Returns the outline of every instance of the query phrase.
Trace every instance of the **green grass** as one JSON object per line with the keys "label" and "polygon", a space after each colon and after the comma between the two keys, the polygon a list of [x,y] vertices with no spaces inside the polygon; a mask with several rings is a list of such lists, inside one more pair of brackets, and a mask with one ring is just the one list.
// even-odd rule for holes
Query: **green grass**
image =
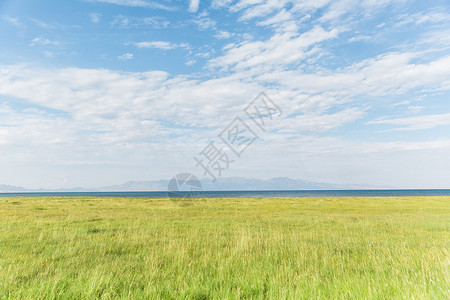
{"label": "green grass", "polygon": [[138,199],[82,197],[24,197],[20,198],[0,198],[0,299],[90,299],[94,298],[171,299],[435,299],[450,299],[450,197],[344,198],[284,198],[200,199],[190,206],[179,206],[166,199]]}

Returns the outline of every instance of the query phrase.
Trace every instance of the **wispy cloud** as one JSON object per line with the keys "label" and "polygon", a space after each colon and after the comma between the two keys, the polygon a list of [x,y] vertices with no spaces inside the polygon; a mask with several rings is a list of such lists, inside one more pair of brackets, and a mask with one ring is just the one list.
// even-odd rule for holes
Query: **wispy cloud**
{"label": "wispy cloud", "polygon": [[282,132],[290,132],[294,133],[300,131],[305,133],[310,132],[325,132],[361,118],[364,114],[364,110],[356,108],[347,108],[333,113],[327,113],[313,112],[296,116],[291,118],[284,119],[277,122],[276,127]]}
{"label": "wispy cloud", "polygon": [[196,18],[191,21],[196,24],[197,24],[200,30],[215,29],[216,29],[216,26],[217,22],[210,18],[206,12],[202,12],[204,13],[200,13]]}
{"label": "wispy cloud", "polygon": [[403,127],[397,127],[391,130],[418,130],[429,129],[440,126],[450,125],[450,113],[444,113],[446,114],[424,115],[420,116],[399,118],[391,119],[386,119],[376,120],[368,122],[368,124],[384,124],[401,126]]}
{"label": "wispy cloud", "polygon": [[168,20],[162,17],[157,17],[151,17],[145,18],[144,17],[143,22],[145,25],[149,25],[154,28],[165,28],[169,27],[170,23]]}
{"label": "wispy cloud", "polygon": [[54,24],[52,24],[33,18],[30,19],[30,20],[37,25],[42,28],[47,29],[55,29],[58,27]]}
{"label": "wispy cloud", "polygon": [[353,42],[368,41],[372,39],[373,37],[366,35],[362,35],[358,36],[355,36],[349,39],[348,42],[353,43]]}
{"label": "wispy cloud", "polygon": [[2,19],[15,26],[21,28],[25,28],[25,25],[20,22],[18,18],[14,18],[9,16],[3,16]]}
{"label": "wispy cloud", "polygon": [[168,28],[170,26],[176,26],[168,21],[168,20],[163,17],[156,16],[154,17],[139,17],[119,15],[114,17],[113,21],[110,23],[114,26],[117,26],[121,28],[135,28],[148,27],[156,29]]}
{"label": "wispy cloud", "polygon": [[266,41],[245,42],[226,50],[226,54],[211,61],[211,67],[220,67],[226,69],[233,68],[237,70],[242,69],[260,67],[266,69],[270,69],[283,67],[290,63],[299,62],[315,52],[311,47],[325,40],[335,38],[340,34],[338,30],[334,29],[330,31],[326,31],[321,26],[317,26],[311,30],[297,36],[289,33],[283,34],[276,34]]}
{"label": "wispy cloud", "polygon": [[124,60],[128,60],[133,59],[133,54],[129,53],[124,53],[126,54],[123,54],[119,56],[118,55],[118,59]]}
{"label": "wispy cloud", "polygon": [[90,20],[93,23],[99,23],[102,16],[102,14],[98,13],[91,13],[89,14]]}
{"label": "wispy cloud", "polygon": [[144,42],[140,42],[128,43],[134,45],[139,48],[153,48],[165,50],[172,50],[178,48],[188,48],[189,46],[188,44],[184,43],[178,43],[180,44],[163,41],[142,41]]}
{"label": "wispy cloud", "polygon": [[433,11],[428,11],[411,14],[405,14],[401,15],[398,19],[400,20],[395,24],[398,26],[413,24],[419,25],[427,23],[441,23],[446,22],[446,23],[450,22],[450,14],[441,11],[431,10]]}
{"label": "wispy cloud", "polygon": [[57,41],[53,41],[45,38],[36,37],[30,42],[30,46],[38,46],[36,45],[46,46],[50,45],[53,46],[57,46],[61,44]]}
{"label": "wispy cloud", "polygon": [[200,0],[190,0],[189,6],[188,10],[191,12],[197,12],[199,8]]}
{"label": "wispy cloud", "polygon": [[311,15],[307,15],[298,20],[289,12],[285,9],[283,9],[275,15],[263,21],[258,22],[257,25],[262,26],[271,26],[278,31],[287,32],[298,32],[298,24],[300,24],[304,21],[309,19]]}
{"label": "wispy cloud", "polygon": [[225,31],[218,31],[214,36],[215,38],[220,39],[228,39],[234,36],[236,34]]}
{"label": "wispy cloud", "polygon": [[67,30],[77,28],[81,28],[81,26],[77,24],[73,25],[69,25],[56,22],[50,22],[44,21],[34,18],[27,19],[39,27],[48,30]]}
{"label": "wispy cloud", "polygon": [[159,9],[170,11],[176,10],[176,7],[168,6],[155,1],[135,0],[88,0],[86,1],[95,2],[99,2],[112,4],[125,6],[140,7]]}
{"label": "wispy cloud", "polygon": [[195,64],[197,61],[195,60],[190,60],[185,63],[187,66],[191,66]]}

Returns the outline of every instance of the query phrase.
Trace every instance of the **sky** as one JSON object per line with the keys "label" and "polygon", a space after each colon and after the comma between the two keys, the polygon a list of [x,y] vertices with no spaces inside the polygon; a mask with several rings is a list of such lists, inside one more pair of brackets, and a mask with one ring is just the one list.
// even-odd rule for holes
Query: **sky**
{"label": "sky", "polygon": [[[39,188],[95,187],[122,183],[131,180],[171,179],[177,173],[189,172],[201,178],[207,178],[213,171],[219,177],[241,177],[265,179],[283,177],[341,184],[366,184],[377,186],[403,188],[450,188],[450,5],[449,1],[371,0],[235,0],[0,0],[0,184]],[[237,120],[241,122],[257,137],[247,144],[241,139],[246,149],[237,155],[220,138]],[[244,109],[262,92],[267,96],[265,103],[275,104],[280,110],[278,115],[265,114],[265,128],[258,128]],[[195,159],[214,153],[220,153],[222,169],[202,167]]]}

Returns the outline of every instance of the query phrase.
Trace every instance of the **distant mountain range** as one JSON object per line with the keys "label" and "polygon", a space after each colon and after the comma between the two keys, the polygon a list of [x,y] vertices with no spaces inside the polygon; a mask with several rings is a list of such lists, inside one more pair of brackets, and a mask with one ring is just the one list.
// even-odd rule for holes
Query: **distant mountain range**
{"label": "distant mountain range", "polygon": [[[379,189],[388,189],[393,187],[385,186],[378,186],[355,184],[341,184],[321,183],[297,179],[293,179],[286,177],[279,177],[266,180],[258,179],[253,179],[238,177],[233,177],[229,178],[219,178],[215,183],[208,179],[201,179],[202,190],[209,191],[244,190],[334,190]],[[155,181],[131,181],[118,185],[107,186],[96,188],[86,188],[78,187],[63,189],[25,189],[27,188],[8,185],[0,185],[0,192],[47,192],[51,191],[60,192],[101,192],[124,191],[167,191],[169,180],[157,180]]]}
{"label": "distant mountain range", "polygon": [[25,188],[21,187],[14,186],[8,185],[4,185],[0,184],[0,192],[23,192],[28,191]]}

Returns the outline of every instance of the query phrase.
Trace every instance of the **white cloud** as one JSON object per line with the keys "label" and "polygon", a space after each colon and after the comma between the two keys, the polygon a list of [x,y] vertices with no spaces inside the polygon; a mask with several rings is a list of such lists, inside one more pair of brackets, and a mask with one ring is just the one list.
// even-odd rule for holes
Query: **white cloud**
{"label": "white cloud", "polygon": [[81,26],[76,24],[74,25],[68,25],[60,23],[54,22],[48,22],[44,21],[34,18],[28,18],[28,20],[32,22],[38,26],[39,27],[48,30],[66,30],[75,29],[79,29],[83,28]]}
{"label": "white cloud", "polygon": [[218,31],[214,36],[215,38],[220,39],[228,39],[234,36],[236,34],[225,31]]}
{"label": "white cloud", "polygon": [[[437,51],[440,50],[445,50],[450,48],[450,29],[444,29],[442,30],[437,30],[429,32],[428,32],[421,37],[422,38],[417,41],[417,44],[422,46],[425,45],[428,49],[432,49]],[[404,48],[406,48],[410,45],[408,45]]]}
{"label": "white cloud", "polygon": [[216,21],[215,21],[205,15],[208,15],[205,13],[201,13],[203,14],[198,15],[196,19],[192,20],[193,23],[197,24],[200,30],[215,29],[216,27]]}
{"label": "white cloud", "polygon": [[338,37],[338,29],[333,29],[330,31],[325,31],[321,26],[316,26],[311,30],[300,35],[293,35],[290,33],[276,34],[266,41],[246,42],[235,46],[227,50],[224,56],[211,60],[211,66],[227,69],[232,68],[239,70],[250,68],[260,67],[268,70],[285,66],[292,63],[298,63],[310,55],[315,52],[311,47],[325,40]]}
{"label": "white cloud", "polygon": [[231,9],[233,11],[239,11],[243,10],[244,12],[240,19],[246,20],[258,17],[263,17],[268,15],[273,12],[281,9],[288,4],[296,1],[284,0],[269,1],[249,0],[241,0],[234,5]]}
{"label": "white cloud", "polygon": [[450,21],[450,14],[438,12],[429,12],[431,13],[424,14],[418,18],[416,22],[417,24],[428,23],[437,23],[446,22]]}
{"label": "white cloud", "polygon": [[143,22],[145,25],[149,25],[154,28],[165,28],[169,27],[170,23],[169,21],[162,17],[157,17],[151,17],[145,18],[144,17]]}
{"label": "white cloud", "polygon": [[159,9],[170,11],[175,10],[175,7],[168,6],[154,1],[136,0],[89,0],[87,1],[94,2],[100,2],[112,4],[125,6],[140,7]]}
{"label": "white cloud", "polygon": [[25,26],[20,22],[18,18],[13,18],[9,16],[3,16],[2,18],[9,23],[17,27],[21,28],[25,28]]}
{"label": "white cloud", "polygon": [[392,119],[387,119],[375,120],[368,123],[369,124],[385,124],[402,126],[403,127],[398,127],[393,130],[418,130],[429,129],[440,126],[450,125],[450,113],[444,113],[446,114],[425,115],[412,117],[408,117]]}
{"label": "white cloud", "polygon": [[102,15],[98,13],[91,13],[89,14],[90,20],[93,23],[99,23],[100,21],[100,19]]}
{"label": "white cloud", "polygon": [[400,26],[412,24],[420,25],[426,23],[445,23],[450,21],[450,14],[439,11],[428,11],[424,12],[421,12],[413,14],[405,14],[400,16],[398,21],[395,25]]}
{"label": "white cloud", "polygon": [[[158,71],[129,73],[104,70],[70,68],[57,70],[47,70],[35,69],[23,66],[4,66],[0,75],[0,94],[22,99],[39,106],[70,113],[74,120],[86,122],[83,126],[87,127],[92,123],[99,130],[110,127],[115,128],[120,127],[119,119],[131,124],[141,119],[163,119],[191,124],[200,124],[207,126],[220,123],[227,116],[219,117],[223,109],[232,107],[244,98],[249,99],[261,89],[256,85],[245,83],[231,78],[214,79],[202,82],[187,79],[183,76],[173,78],[169,78],[167,73]],[[212,98],[222,102],[217,104],[210,102]],[[205,118],[198,118],[201,114]]]}
{"label": "white cloud", "polygon": [[[205,126],[211,128],[223,125],[238,111],[242,108],[242,103],[251,100],[260,90],[266,90],[282,108],[289,107],[288,112],[294,116],[280,122],[279,130],[303,130],[324,131],[332,129],[362,117],[364,109],[349,108],[345,105],[359,95],[375,96],[407,92],[418,87],[427,86],[450,89],[450,84],[445,85],[441,78],[450,78],[447,58],[424,64],[408,64],[409,59],[386,55],[377,60],[364,62],[334,74],[304,74],[294,71],[276,71],[251,78],[246,71],[203,81],[199,81],[182,76],[170,78],[168,74],[163,72],[153,72],[131,73],[73,68],[57,70],[34,69],[26,66],[3,66],[0,76],[0,94],[25,100],[40,106],[70,113],[75,121],[83,122],[82,127],[98,130],[115,129],[118,139],[127,138],[130,134],[123,134],[122,130],[135,130],[142,120],[151,120],[162,119],[168,122],[179,122],[191,126]],[[276,84],[274,88],[263,88],[266,83]],[[339,108],[334,114],[326,111],[333,107]],[[411,124],[419,120],[407,119]],[[446,119],[443,115],[441,121]]]}
{"label": "white cloud", "polygon": [[129,53],[124,53],[126,54],[123,54],[117,57],[120,59],[123,60],[129,60],[133,58],[133,54]]}
{"label": "white cloud", "polygon": [[367,35],[358,35],[360,36],[356,36],[349,39],[348,42],[352,43],[354,42],[367,41],[372,39],[372,37]]}
{"label": "white cloud", "polygon": [[199,6],[200,0],[190,0],[189,7],[188,11],[189,10],[191,12],[197,12],[199,8]]}
{"label": "white cloud", "polygon": [[292,20],[292,16],[290,12],[289,13],[286,9],[282,9],[279,13],[263,21],[258,22],[257,24],[261,26],[264,26],[277,24],[283,22]]}
{"label": "white cloud", "polygon": [[187,66],[191,66],[195,64],[197,61],[195,60],[190,60],[185,63]]}
{"label": "white cloud", "polygon": [[389,5],[398,3],[399,4],[403,4],[407,2],[407,0],[366,0],[362,1],[354,0],[338,0],[334,1],[322,1],[327,4],[326,10],[320,19],[321,22],[329,22],[336,23],[340,21],[347,15],[351,13],[353,18],[357,16],[364,16],[365,18],[373,16],[378,9],[384,8]]}
{"label": "white cloud", "polygon": [[[0,142],[3,151],[15,154],[7,156],[10,161],[29,163],[37,159],[50,164],[64,165],[66,170],[71,166],[104,165],[144,166],[151,169],[139,171],[157,170],[156,178],[169,177],[183,166],[192,166],[190,159],[213,138],[242,110],[243,106],[255,97],[261,90],[265,90],[289,117],[273,122],[273,131],[261,137],[264,142],[253,150],[257,155],[248,155],[241,165],[248,169],[253,165],[270,162],[287,165],[279,175],[291,176],[295,175],[293,170],[302,167],[307,178],[314,178],[314,173],[307,172],[305,168],[310,165],[319,171],[321,162],[328,164],[327,171],[332,165],[348,166],[365,162],[364,166],[376,170],[392,164],[385,156],[404,155],[404,151],[413,151],[411,157],[418,151],[447,151],[450,147],[450,141],[358,143],[331,137],[316,137],[316,133],[323,133],[364,117],[364,109],[348,106],[353,96],[367,91],[364,85],[365,75],[370,80],[370,75],[363,72],[376,61],[362,63],[346,70],[346,77],[337,79],[341,74],[322,76],[305,74],[300,78],[292,78],[296,85],[265,88],[243,73],[232,74],[215,79],[198,80],[182,76],[173,77],[164,72],[123,72],[100,69],[82,69],[78,68],[50,69],[35,68],[23,65],[5,66],[0,67],[0,95],[19,99],[48,112],[44,113],[34,110],[12,113],[9,118],[2,117],[2,123],[8,123],[16,127],[0,128]],[[288,72],[281,77],[266,78],[266,82],[279,83],[291,80],[292,74]],[[17,150],[14,145],[31,144],[33,151]],[[382,63],[387,73],[397,69],[397,65]],[[71,182],[90,185],[81,179],[75,180],[72,174]],[[347,173],[349,182],[360,182]],[[402,85],[403,78],[391,83]],[[431,79],[440,82],[439,77],[429,75]],[[428,80],[422,84],[436,84]],[[363,174],[362,169],[353,174]],[[381,158],[387,161],[379,164]],[[366,162],[375,161],[379,165]],[[241,177],[246,173],[236,173]],[[410,120],[409,125],[417,120]]]}
{"label": "white cloud", "polygon": [[313,132],[315,133],[320,132],[324,132],[341,126],[348,123],[356,120],[362,117],[364,113],[362,110],[354,108],[347,108],[332,114],[316,112],[311,112],[291,118],[286,118],[281,120],[277,120],[276,127],[281,132],[289,132],[293,133],[300,132],[306,133]]}
{"label": "white cloud", "polygon": [[54,46],[58,46],[60,43],[58,41],[54,41],[48,40],[50,39],[36,37],[30,42],[30,46],[38,46],[36,45],[46,46],[50,45]]}
{"label": "white cloud", "polygon": [[185,43],[181,43],[179,44],[163,41],[143,41],[145,42],[140,42],[130,43],[132,44],[139,48],[153,48],[165,50],[170,50],[178,48],[187,48],[190,46],[189,45]]}
{"label": "white cloud", "polygon": [[[233,12],[241,12],[240,20],[249,20],[257,18],[267,18],[260,23],[266,22],[283,24],[288,21],[292,26],[303,17],[317,12],[318,10],[322,10],[322,16],[317,20],[321,22],[332,22],[336,23],[341,20],[344,16],[350,13],[363,15],[366,17],[378,9],[383,8],[390,4],[407,2],[404,0],[385,0],[381,1],[369,0],[362,1],[354,0],[308,0],[304,1],[290,0],[271,0],[267,1],[257,0],[241,0],[236,2],[224,0],[214,0],[213,7],[218,8],[227,7]],[[289,14],[293,15],[292,19],[288,19]]]}
{"label": "white cloud", "polygon": [[331,2],[327,10],[322,16],[319,20],[323,22],[337,19],[341,17],[348,12],[353,9],[357,6],[358,2],[357,0],[340,0],[336,1],[331,1]]}
{"label": "white cloud", "polygon": [[298,83],[301,82],[301,89],[305,92],[309,94],[319,93],[325,91],[329,91],[341,97],[364,95],[375,97],[387,95],[398,95],[407,93],[419,88],[442,90],[450,90],[450,56],[439,58],[431,62],[420,64],[411,62],[421,53],[389,53],[375,58],[368,59],[350,66],[344,69],[335,71],[324,71],[319,73],[309,74],[305,74],[302,70],[276,71],[257,75],[257,79],[267,82],[276,82],[286,89],[293,89],[298,88]]}
{"label": "white cloud", "polygon": [[141,18],[142,17],[128,16],[118,15],[117,17],[116,15],[110,25],[117,26],[117,27],[130,29],[131,28],[138,28],[136,29],[148,27],[156,29],[160,29],[179,26],[177,24],[169,22],[166,18],[157,16]]}
{"label": "white cloud", "polygon": [[257,25],[262,26],[272,26],[276,31],[281,32],[288,32],[297,33],[299,29],[299,25],[310,19],[311,17],[309,14],[305,15],[300,18],[295,17],[291,12],[286,10],[287,9],[283,9],[275,15],[263,21],[257,22]]}
{"label": "white cloud", "polygon": [[141,28],[150,27],[155,29],[159,29],[173,27],[177,26],[177,24],[169,22],[166,18],[157,16],[149,17],[138,17],[132,16],[116,15],[111,23],[111,25],[129,29],[132,28]]}

